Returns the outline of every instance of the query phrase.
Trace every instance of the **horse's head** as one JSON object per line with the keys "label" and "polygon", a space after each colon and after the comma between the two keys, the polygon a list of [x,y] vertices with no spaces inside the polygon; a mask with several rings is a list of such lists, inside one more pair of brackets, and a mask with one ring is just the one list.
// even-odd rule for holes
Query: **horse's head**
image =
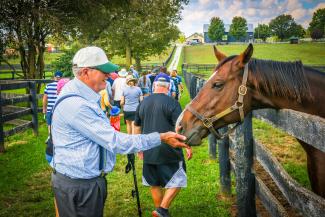
{"label": "horse's head", "polygon": [[[220,61],[214,72],[194,99],[188,104],[186,108],[180,116],[176,126],[181,128],[180,132],[187,137],[187,143],[190,145],[198,145],[201,143],[201,139],[205,137],[209,134],[209,131],[220,128],[226,125],[240,121],[250,108],[250,95],[246,90],[246,81],[244,87],[241,86],[243,81],[245,65],[249,62],[253,52],[253,46],[250,44],[244,52],[239,55],[227,57],[214,47],[214,51],[216,58]],[[239,95],[242,95],[241,100],[240,99]]]}

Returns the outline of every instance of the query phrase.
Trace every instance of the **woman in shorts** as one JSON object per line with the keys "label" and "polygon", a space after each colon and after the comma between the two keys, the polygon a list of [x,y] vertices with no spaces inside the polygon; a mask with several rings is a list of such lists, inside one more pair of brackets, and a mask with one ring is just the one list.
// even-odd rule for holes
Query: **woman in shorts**
{"label": "woman in shorts", "polygon": [[129,134],[133,134],[135,114],[136,109],[140,102],[143,98],[143,96],[142,92],[140,88],[136,86],[137,82],[137,79],[131,75],[128,75],[126,78],[127,87],[123,89],[123,93],[121,99],[121,106],[123,106],[124,116],[125,122],[126,120],[127,129],[127,133]]}

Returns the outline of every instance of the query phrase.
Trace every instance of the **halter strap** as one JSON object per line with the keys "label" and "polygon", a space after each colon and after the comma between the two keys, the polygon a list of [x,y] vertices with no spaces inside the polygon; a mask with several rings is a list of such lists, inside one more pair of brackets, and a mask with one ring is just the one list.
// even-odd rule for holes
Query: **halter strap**
{"label": "halter strap", "polygon": [[[220,139],[228,135],[242,122],[243,122],[245,116],[243,106],[244,108],[244,97],[247,93],[247,87],[246,85],[248,77],[248,62],[244,67],[244,73],[242,81],[242,83],[238,88],[238,98],[236,102],[230,107],[215,115],[209,118],[205,117],[199,113],[189,105],[187,105],[185,109],[189,110],[192,114],[196,116],[198,119],[202,121],[204,126],[219,139]],[[229,129],[226,133],[222,134],[220,134],[215,128],[214,130],[213,123],[215,122],[221,118],[231,113],[238,109],[240,117],[240,122],[239,122],[233,127]]]}

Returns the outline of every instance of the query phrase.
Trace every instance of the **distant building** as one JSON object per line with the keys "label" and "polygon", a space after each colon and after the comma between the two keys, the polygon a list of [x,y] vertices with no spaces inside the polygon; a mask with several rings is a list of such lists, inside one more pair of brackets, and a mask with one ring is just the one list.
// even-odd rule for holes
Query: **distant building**
{"label": "distant building", "polygon": [[[237,42],[235,41],[244,42],[248,42],[253,40],[254,38],[254,33],[253,24],[247,24],[248,29],[247,32],[246,36],[241,38],[238,40],[237,40],[232,36],[229,34],[230,24],[226,24],[224,25],[225,29],[224,36],[221,38],[223,39],[216,42]],[[210,43],[215,42],[211,40],[208,35],[209,24],[204,24],[203,27],[204,39],[205,43]]]}
{"label": "distant building", "polygon": [[204,39],[203,35],[198,33],[195,33],[190,36],[186,38],[186,43],[189,44],[193,42],[204,43]]}
{"label": "distant building", "polygon": [[45,43],[45,47],[47,51],[47,52],[51,53],[56,52],[58,51],[58,47],[57,47],[54,45],[50,43],[46,44]]}

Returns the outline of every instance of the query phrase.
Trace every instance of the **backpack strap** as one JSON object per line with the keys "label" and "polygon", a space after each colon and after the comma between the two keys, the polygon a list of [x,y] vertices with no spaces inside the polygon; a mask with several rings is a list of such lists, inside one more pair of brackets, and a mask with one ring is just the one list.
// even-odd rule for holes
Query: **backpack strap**
{"label": "backpack strap", "polygon": [[[85,98],[77,94],[66,94],[59,98],[58,99],[55,103],[50,114],[50,118],[52,121],[52,117],[55,109],[64,99],[72,97],[78,97]],[[53,147],[49,147],[46,149],[52,150],[52,154],[53,168],[55,172],[54,152],[54,146],[52,136],[52,125],[51,123],[50,130],[50,136],[49,140],[50,140],[48,145]]]}

